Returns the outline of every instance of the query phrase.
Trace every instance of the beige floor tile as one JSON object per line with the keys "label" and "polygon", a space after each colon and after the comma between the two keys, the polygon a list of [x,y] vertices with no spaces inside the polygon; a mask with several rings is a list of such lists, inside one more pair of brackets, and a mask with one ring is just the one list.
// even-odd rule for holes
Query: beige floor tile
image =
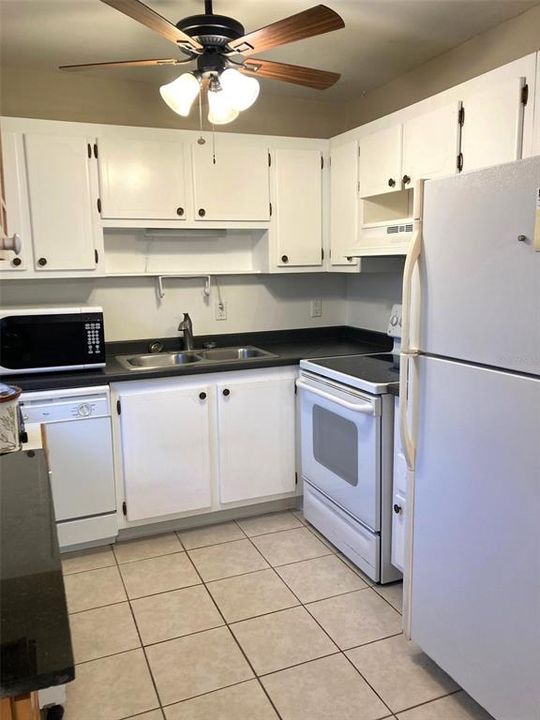
{"label": "beige floor tile", "polygon": [[400,633],[402,617],[370,588],[363,590],[312,603],[307,606],[309,611],[325,629],[341,649],[349,649],[353,647]]}
{"label": "beige floor tile", "polygon": [[363,676],[394,713],[435,699],[459,689],[455,682],[413,643],[406,640],[400,635],[356,648],[347,652],[347,655]]}
{"label": "beige floor tile", "polygon": [[269,566],[249,540],[245,539],[188,551],[189,555],[205,582],[256,571]]}
{"label": "beige floor tile", "polygon": [[112,566],[65,576],[64,581],[68,610],[71,613],[121,602],[127,599],[117,566]]}
{"label": "beige floor tile", "polygon": [[375,720],[390,715],[389,711],[365,681],[359,675],[342,654],[320,659],[266,676],[261,679],[283,720]]}
{"label": "beige floor tile", "polygon": [[[154,710],[147,713],[140,714],[136,716],[132,716],[126,720],[164,720],[164,716],[162,710]],[[70,720],[67,717],[66,720]]]}
{"label": "beige floor tile", "polygon": [[264,674],[336,652],[336,647],[304,608],[296,607],[233,624],[230,628],[236,637],[253,666],[257,674]]}
{"label": "beige floor tile", "polygon": [[334,554],[283,566],[275,569],[302,602],[306,603],[356,590],[364,589],[368,586],[338,558]]}
{"label": "beige floor tile", "polygon": [[297,511],[293,511],[294,516],[303,524],[306,524],[307,521],[306,521],[302,510],[295,510]]}
{"label": "beige floor tile", "polygon": [[129,598],[136,598],[182,588],[200,583],[200,579],[185,552],[181,552],[149,559],[127,563],[120,566],[120,571],[124,580]]}
{"label": "beige floor tile", "polygon": [[227,628],[222,627],[149,646],[146,651],[149,662],[163,706],[249,679],[253,677],[252,671]]}
{"label": "beige floor tile", "polygon": [[328,548],[334,553],[338,553],[338,549],[320,532],[313,526],[306,522],[305,525],[310,532],[318,539]]}
{"label": "beige floor tile", "polygon": [[302,523],[290,512],[280,512],[241,520],[237,521],[240,526],[247,536],[251,537],[263,534],[292,529],[302,527]]}
{"label": "beige floor tile", "polygon": [[119,563],[130,562],[159,556],[182,551],[182,547],[175,533],[170,533],[157,536],[144,538],[118,543],[114,546],[114,552]]}
{"label": "beige floor tile", "polygon": [[276,566],[313,558],[329,554],[331,551],[322,543],[305,527],[254,537],[252,541],[272,566]]}
{"label": "beige floor tile", "polygon": [[280,579],[273,570],[269,569],[248,574],[211,582],[207,586],[227,621],[232,622],[299,605],[298,600]]}
{"label": "beige floor tile", "polygon": [[379,594],[399,612],[402,613],[403,605],[403,582],[398,582],[386,585],[375,585],[374,590]]}
{"label": "beige floor tile", "polygon": [[140,649],[92,661],[77,666],[75,680],[66,686],[67,697],[66,704],[66,720],[95,720],[99,719],[116,720],[160,707],[143,653]]}
{"label": "beige floor tile", "polygon": [[192,549],[209,546],[236,540],[244,539],[245,535],[235,522],[229,522],[227,523],[217,524],[178,532],[178,536],[186,549]]}
{"label": "beige floor tile", "polygon": [[116,564],[112,550],[110,546],[88,551],[69,553],[65,553],[61,555],[62,563],[62,570],[64,575],[112,566]]}
{"label": "beige floor tile", "polygon": [[77,613],[70,616],[70,625],[74,657],[76,664],[140,647],[140,641],[129,605],[126,601],[119,604],[98,608]]}
{"label": "beige floor tile", "polygon": [[217,627],[225,624],[204,586],[199,585],[165,593],[142,598],[132,601],[132,607],[143,643],[146,645]]}
{"label": "beige floor tile", "polygon": [[370,586],[375,586],[376,583],[369,577],[347,557],[341,552],[338,549],[335,554],[354,572],[359,575],[359,576],[364,582]]}
{"label": "beige floor tile", "polygon": [[245,682],[167,707],[165,711],[167,720],[278,720],[278,717],[256,679]]}
{"label": "beige floor tile", "polygon": [[457,693],[401,713],[397,716],[399,720],[494,720],[491,716],[464,692]]}

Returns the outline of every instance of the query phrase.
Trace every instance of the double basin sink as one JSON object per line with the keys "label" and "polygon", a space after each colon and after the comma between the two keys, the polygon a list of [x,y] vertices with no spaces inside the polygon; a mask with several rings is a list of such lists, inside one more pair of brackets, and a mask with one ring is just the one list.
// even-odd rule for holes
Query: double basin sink
{"label": "double basin sink", "polygon": [[241,347],[217,348],[177,352],[178,351],[118,356],[117,361],[124,367],[131,371],[136,371],[166,368],[188,365],[196,363],[200,364],[236,361],[240,362],[253,359],[275,357],[275,354],[252,346],[245,346]]}

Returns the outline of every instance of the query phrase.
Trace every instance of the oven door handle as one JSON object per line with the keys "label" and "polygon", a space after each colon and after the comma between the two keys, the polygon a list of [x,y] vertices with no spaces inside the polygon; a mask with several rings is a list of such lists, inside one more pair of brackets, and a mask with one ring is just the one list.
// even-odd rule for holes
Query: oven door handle
{"label": "oven door handle", "polygon": [[322,398],[335,403],[349,410],[360,413],[375,416],[377,413],[375,406],[371,403],[367,401],[362,401],[358,403],[350,402],[312,386],[301,379],[296,379],[296,386]]}

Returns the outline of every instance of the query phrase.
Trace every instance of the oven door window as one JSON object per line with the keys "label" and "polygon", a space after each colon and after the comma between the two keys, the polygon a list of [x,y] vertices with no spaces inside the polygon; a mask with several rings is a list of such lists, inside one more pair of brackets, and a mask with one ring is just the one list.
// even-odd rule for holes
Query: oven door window
{"label": "oven door window", "polygon": [[358,429],[356,424],[350,420],[318,405],[314,405],[312,418],[313,446],[313,452],[315,460],[353,487],[358,486]]}

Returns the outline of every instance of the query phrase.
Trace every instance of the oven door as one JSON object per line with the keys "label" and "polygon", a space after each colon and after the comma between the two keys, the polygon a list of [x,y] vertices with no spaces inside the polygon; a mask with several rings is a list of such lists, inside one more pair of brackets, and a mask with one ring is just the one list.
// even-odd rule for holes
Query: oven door
{"label": "oven door", "polygon": [[375,532],[380,530],[381,403],[379,398],[307,373],[302,373],[297,381],[297,386],[300,393],[302,475],[313,485],[333,501]]}

